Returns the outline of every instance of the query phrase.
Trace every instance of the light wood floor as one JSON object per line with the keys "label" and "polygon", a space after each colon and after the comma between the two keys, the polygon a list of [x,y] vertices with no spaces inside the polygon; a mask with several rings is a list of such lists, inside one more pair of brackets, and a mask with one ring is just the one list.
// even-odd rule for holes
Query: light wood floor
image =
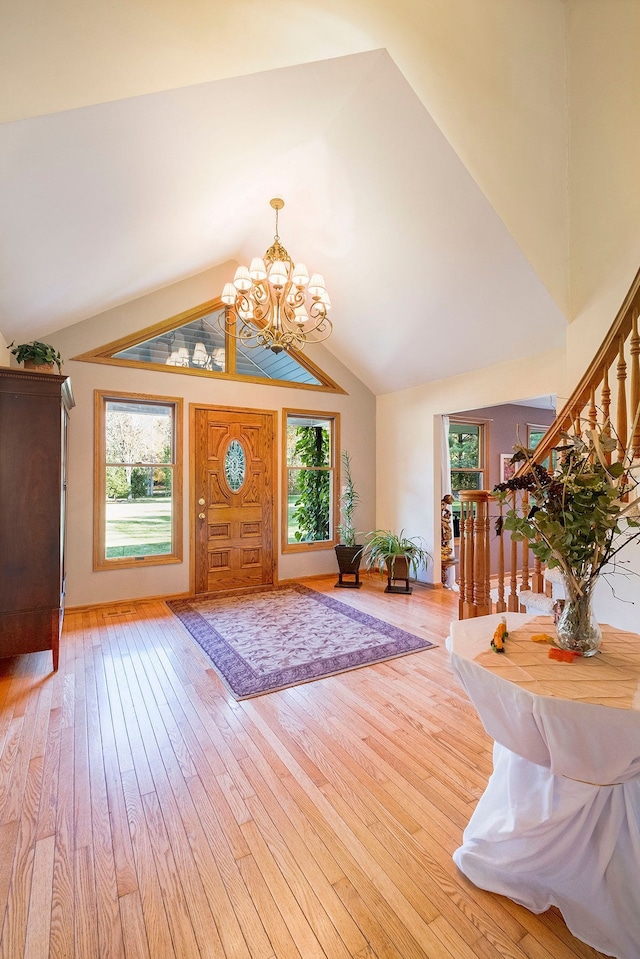
{"label": "light wood floor", "polygon": [[58,675],[52,675],[50,653],[0,660],[0,959],[95,959],[346,959],[591,958],[600,954],[572,938],[556,910],[537,917],[508,900],[479,890],[460,875],[450,859],[491,770],[491,745],[467,699],[450,673],[444,643],[449,621],[455,617],[455,597],[447,592],[416,589],[411,597],[384,595],[378,579],[367,579],[364,589],[333,591],[335,576],[308,584],[440,644],[438,648],[237,704],[229,695],[203,655],[162,602],[67,614]]}

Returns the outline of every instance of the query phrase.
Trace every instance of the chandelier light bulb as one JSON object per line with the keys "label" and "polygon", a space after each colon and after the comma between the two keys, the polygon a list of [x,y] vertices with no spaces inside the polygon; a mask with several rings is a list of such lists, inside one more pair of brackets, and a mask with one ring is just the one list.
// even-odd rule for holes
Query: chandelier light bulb
{"label": "chandelier light bulb", "polygon": [[246,266],[239,266],[236,271],[234,278],[233,284],[238,291],[245,292],[251,289],[252,285],[252,280],[250,276],[249,271]]}
{"label": "chandelier light bulb", "polygon": [[236,295],[236,289],[233,283],[227,282],[224,286],[221,298],[223,303],[226,305],[231,306],[235,303]]}
{"label": "chandelier light bulb", "polygon": [[299,263],[295,265],[292,275],[292,282],[297,286],[306,286],[309,282],[309,274],[306,265],[303,263]]}
{"label": "chandelier light bulb", "polygon": [[317,273],[313,274],[309,282],[308,291],[311,296],[316,296],[321,297],[326,291],[324,278],[322,274]]}
{"label": "chandelier light bulb", "polygon": [[263,258],[253,258],[249,270],[250,277],[255,281],[264,280],[267,276],[267,272]]}
{"label": "chandelier light bulb", "polygon": [[268,273],[270,283],[275,286],[284,286],[285,283],[288,277],[288,264],[281,260],[276,260],[272,265]]}

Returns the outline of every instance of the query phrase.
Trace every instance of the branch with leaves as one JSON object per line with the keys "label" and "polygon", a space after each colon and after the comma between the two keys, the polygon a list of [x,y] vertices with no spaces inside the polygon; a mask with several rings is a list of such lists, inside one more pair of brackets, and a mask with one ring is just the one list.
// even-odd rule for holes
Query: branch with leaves
{"label": "branch with leaves", "polygon": [[550,470],[535,461],[534,450],[518,445],[511,461],[514,466],[527,465],[527,469],[492,490],[498,501],[507,502],[509,495],[519,490],[529,492],[530,503],[526,515],[518,504],[508,509],[503,518],[503,528],[512,532],[515,541],[528,541],[535,556],[550,568],[560,568],[579,594],[591,588],[601,571],[629,542],[640,538],[639,498],[633,495],[639,483],[630,451],[623,461],[608,463],[609,458],[618,445],[607,425],[586,429],[583,434],[562,433],[563,444],[555,448],[557,466]]}
{"label": "branch with leaves", "polygon": [[342,470],[344,482],[342,493],[340,499],[340,509],[341,523],[337,526],[341,544],[350,547],[356,546],[356,533],[353,524],[353,517],[359,501],[359,495],[354,486],[351,471],[351,458],[348,451],[344,450],[342,454]]}

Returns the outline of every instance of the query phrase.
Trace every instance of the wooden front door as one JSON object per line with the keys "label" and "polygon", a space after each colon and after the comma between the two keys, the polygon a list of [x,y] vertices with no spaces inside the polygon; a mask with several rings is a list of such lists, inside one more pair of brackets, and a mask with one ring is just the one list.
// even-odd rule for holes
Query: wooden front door
{"label": "wooden front door", "polygon": [[194,485],[192,504],[195,526],[195,593],[272,584],[274,579],[274,485],[275,413],[253,411],[194,407],[191,434]]}

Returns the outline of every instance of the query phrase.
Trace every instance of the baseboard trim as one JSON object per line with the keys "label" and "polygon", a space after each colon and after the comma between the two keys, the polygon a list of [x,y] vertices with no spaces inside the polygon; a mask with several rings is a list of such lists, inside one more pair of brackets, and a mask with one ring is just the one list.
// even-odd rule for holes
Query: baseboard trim
{"label": "baseboard trim", "polygon": [[177,594],[164,594],[152,596],[134,597],[128,599],[107,601],[92,604],[88,604],[76,606],[66,606],[65,613],[78,613],[94,611],[106,608],[113,608],[128,607],[134,604],[164,602],[168,600],[176,600],[189,598],[192,594],[188,592],[184,592]]}
{"label": "baseboard trim", "polygon": [[316,580],[325,579],[329,577],[338,576],[338,570],[323,573],[300,576],[299,577],[282,579],[280,577],[275,584],[279,586],[299,583],[302,580],[306,581],[311,580]]}
{"label": "baseboard trim", "polygon": [[[126,608],[133,604],[152,603],[193,598],[193,594],[188,591],[175,594],[163,594],[151,596],[135,597],[120,600],[104,601],[96,603],[65,607],[65,612],[71,614],[95,611],[107,608],[111,609]],[[275,580],[273,587],[278,586],[299,583],[301,579],[305,581],[319,580],[338,575],[338,570],[300,577]],[[442,589],[442,583],[428,583],[412,579],[410,585],[428,589]],[[215,596],[216,592],[201,595]],[[363,571],[362,575],[367,578],[367,571]]]}

